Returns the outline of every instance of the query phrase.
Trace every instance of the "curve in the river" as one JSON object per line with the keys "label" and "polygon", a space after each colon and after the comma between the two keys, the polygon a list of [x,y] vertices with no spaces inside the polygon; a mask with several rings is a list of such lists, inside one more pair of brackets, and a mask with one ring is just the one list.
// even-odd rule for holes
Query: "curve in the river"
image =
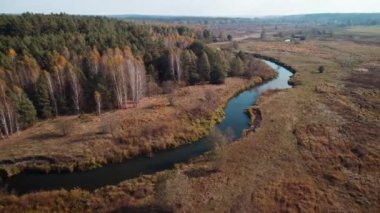
{"label": "curve in the river", "polygon": [[[116,163],[107,165],[93,170],[81,172],[57,174],[45,174],[25,172],[5,180],[0,185],[6,188],[7,191],[13,191],[19,194],[23,194],[35,191],[59,189],[61,188],[70,189],[78,187],[81,188],[91,190],[104,186],[117,184],[124,180],[137,177],[142,174],[149,174],[171,168],[178,163],[185,162],[210,150],[213,146],[208,142],[207,137],[194,143],[183,145],[174,149],[156,153],[150,157],[141,156],[122,163]],[[240,138],[244,129],[249,128],[249,118],[244,111],[246,109],[255,103],[258,98],[264,91],[272,89],[283,89],[292,87],[287,83],[292,74],[291,72],[283,67],[268,61],[264,61],[270,66],[278,72],[278,77],[261,85],[252,88],[241,93],[230,100],[225,109],[225,119],[220,123],[216,127],[223,132],[230,128],[232,129],[236,137]]]}

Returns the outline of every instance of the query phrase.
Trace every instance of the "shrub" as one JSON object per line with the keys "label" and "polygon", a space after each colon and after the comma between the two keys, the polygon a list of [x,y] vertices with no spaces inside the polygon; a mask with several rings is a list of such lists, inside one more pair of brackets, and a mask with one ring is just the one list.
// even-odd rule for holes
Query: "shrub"
{"label": "shrub", "polygon": [[100,127],[100,133],[107,134],[111,134],[113,138],[116,138],[117,136],[117,129],[118,121],[115,119],[111,119],[113,118],[106,120]]}
{"label": "shrub", "polygon": [[162,88],[164,93],[167,94],[175,92],[176,88],[176,83],[173,81],[165,81],[164,83],[163,81]]}
{"label": "shrub", "polygon": [[208,139],[213,146],[212,155],[213,168],[216,170],[220,170],[224,165],[226,161],[227,147],[227,145],[231,142],[234,137],[233,135],[229,136],[224,135],[223,133],[216,129],[212,130],[208,138]]}
{"label": "shrub", "polygon": [[146,86],[147,92],[147,96],[149,97],[157,95],[162,93],[162,89],[161,88],[154,80],[153,78],[153,80],[149,79]]}
{"label": "shrub", "polygon": [[233,44],[233,48],[237,50],[239,49],[239,43],[236,41],[234,41]]}
{"label": "shrub", "polygon": [[191,198],[191,191],[192,189],[189,183],[188,177],[182,173],[178,171],[173,171],[160,177],[156,185],[156,192],[155,197],[156,205],[163,211],[171,212],[175,212],[179,209],[182,209]]}
{"label": "shrub", "polygon": [[318,70],[320,74],[321,73],[324,73],[325,69],[324,66],[319,66]]}
{"label": "shrub", "polygon": [[168,101],[170,106],[175,106],[175,100],[176,86],[175,82],[171,81],[165,81],[163,84],[163,90],[166,95]]}
{"label": "shrub", "polygon": [[171,94],[167,94],[167,96],[166,96],[170,106],[175,106],[176,105],[175,94],[176,93],[169,93]]}
{"label": "shrub", "polygon": [[62,121],[58,122],[56,127],[62,136],[68,136],[73,133],[74,127],[73,122],[72,122],[65,120],[66,121]]}

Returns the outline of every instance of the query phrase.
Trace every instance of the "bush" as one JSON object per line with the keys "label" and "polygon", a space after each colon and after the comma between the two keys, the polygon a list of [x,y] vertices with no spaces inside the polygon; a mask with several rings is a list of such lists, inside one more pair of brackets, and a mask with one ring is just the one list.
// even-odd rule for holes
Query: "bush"
{"label": "bush", "polygon": [[233,44],[233,48],[237,50],[239,49],[239,43],[236,41],[234,41]]}
{"label": "bush", "polygon": [[175,82],[173,81],[165,81],[164,83],[163,81],[162,88],[164,93],[167,94],[174,93],[176,89],[176,87],[177,87]]}
{"label": "bush", "polygon": [[324,73],[325,69],[324,66],[319,66],[318,70],[320,74],[321,73]]}
{"label": "bush", "polygon": [[169,106],[175,106],[176,104],[175,95],[174,91],[173,93],[166,94],[168,95],[166,96],[169,103]]}
{"label": "bush", "polygon": [[[213,168],[216,170],[221,170],[221,169],[224,165],[226,161],[227,147],[229,143],[231,143],[234,137],[232,134],[228,136],[227,136],[215,128],[214,130],[212,130],[208,138],[209,142],[213,145],[212,156]],[[226,131],[230,133],[230,130]]]}
{"label": "bush", "polygon": [[112,118],[108,120],[103,123],[100,127],[100,133],[105,134],[111,134],[113,138],[116,138],[117,136],[117,130],[116,132],[117,128],[118,122],[116,119],[112,119]]}
{"label": "bush", "polygon": [[156,205],[163,211],[171,212],[175,212],[184,207],[191,198],[191,191],[192,189],[189,183],[188,177],[182,173],[178,171],[173,171],[164,175],[160,177],[156,185],[156,192],[155,197]]}
{"label": "bush", "polygon": [[72,134],[73,130],[74,130],[74,126],[73,122],[67,121],[67,120],[65,121],[61,121],[58,123],[57,124],[57,128],[61,135],[64,136],[70,136],[68,135]]}

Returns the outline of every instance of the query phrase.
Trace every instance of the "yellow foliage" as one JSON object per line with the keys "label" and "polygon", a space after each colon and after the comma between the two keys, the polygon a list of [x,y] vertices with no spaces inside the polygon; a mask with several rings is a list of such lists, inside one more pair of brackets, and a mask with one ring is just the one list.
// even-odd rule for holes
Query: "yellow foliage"
{"label": "yellow foliage", "polygon": [[16,57],[17,55],[16,51],[12,48],[10,48],[9,50],[8,48],[7,56],[12,59]]}
{"label": "yellow foliage", "polygon": [[96,101],[96,102],[100,102],[101,100],[101,96],[100,92],[96,91],[94,93],[94,97]]}

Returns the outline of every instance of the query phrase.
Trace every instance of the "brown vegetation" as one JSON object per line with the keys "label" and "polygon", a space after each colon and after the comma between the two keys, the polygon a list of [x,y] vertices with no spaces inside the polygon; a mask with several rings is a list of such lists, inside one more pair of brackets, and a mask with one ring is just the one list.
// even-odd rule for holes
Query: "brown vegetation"
{"label": "brown vegetation", "polygon": [[[47,172],[54,170],[59,171],[71,171],[75,169],[82,170],[97,167],[108,162],[117,162],[141,154],[149,154],[154,151],[162,150],[185,143],[192,142],[207,134],[211,127],[218,121],[223,118],[223,107],[227,100],[243,89],[262,82],[261,77],[255,77],[249,80],[235,78],[227,79],[226,85],[201,85],[175,89],[175,85],[168,83],[167,92],[170,96],[168,105],[165,95],[143,98],[137,108],[132,108],[105,113],[98,116],[86,115],[63,117],[39,123],[33,127],[0,143],[0,168],[9,175],[14,175],[25,169],[40,170]],[[36,153],[54,160],[53,161],[35,160]],[[274,75],[273,71],[266,69]]]}
{"label": "brown vegetation", "polygon": [[[297,44],[290,44],[274,42],[239,43],[242,49],[253,51],[259,50],[268,55],[278,58],[294,67],[299,71],[297,79],[301,84],[293,89],[268,93],[257,103],[263,117],[260,128],[227,148],[224,156],[225,162],[217,172],[212,169],[214,162],[212,156],[203,156],[188,164],[178,166],[174,174],[180,174],[180,184],[184,179],[186,188],[191,188],[190,195],[185,195],[182,201],[180,196],[175,197],[175,202],[182,205],[172,205],[170,210],[194,212],[332,212],[379,212],[380,171],[379,120],[379,68],[380,61],[376,53],[380,52],[380,47],[344,41],[310,41]],[[23,209],[53,211],[60,207],[68,211],[78,209],[82,211],[89,210],[110,211],[109,206],[114,210],[157,211],[155,195],[158,191],[154,187],[158,176],[173,171],[167,171],[155,175],[127,181],[116,186],[102,188],[93,193],[83,192],[78,194],[66,191],[45,192],[18,197],[4,194],[0,201],[0,205],[6,213]],[[321,75],[317,71],[319,64],[323,64],[328,71]],[[178,96],[194,94],[193,87],[187,92],[178,91]],[[360,72],[353,70],[359,67],[369,71]],[[221,94],[220,86],[215,86],[214,90]],[[64,206],[50,202],[53,200],[60,201]],[[83,199],[87,202],[77,202]]]}

